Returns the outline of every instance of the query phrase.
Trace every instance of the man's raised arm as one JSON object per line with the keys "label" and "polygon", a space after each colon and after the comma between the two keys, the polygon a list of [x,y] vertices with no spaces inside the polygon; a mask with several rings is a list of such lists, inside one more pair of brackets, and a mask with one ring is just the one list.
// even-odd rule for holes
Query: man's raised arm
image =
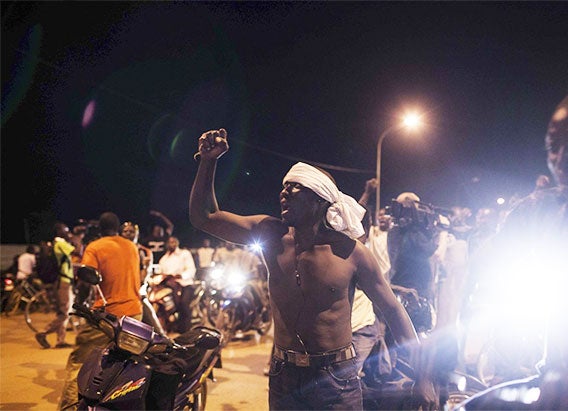
{"label": "man's raised arm", "polygon": [[214,189],[215,171],[218,158],[228,151],[227,133],[225,129],[204,132],[199,139],[197,156],[201,158],[189,199],[189,214],[191,224],[196,228],[222,239],[239,244],[248,244],[250,240],[250,233],[255,224],[267,216],[260,215],[246,217],[220,210],[216,198]]}

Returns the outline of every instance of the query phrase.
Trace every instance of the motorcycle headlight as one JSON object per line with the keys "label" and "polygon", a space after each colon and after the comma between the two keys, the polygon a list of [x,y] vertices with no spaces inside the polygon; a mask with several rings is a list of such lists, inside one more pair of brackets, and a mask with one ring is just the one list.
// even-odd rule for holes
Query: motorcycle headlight
{"label": "motorcycle headlight", "polygon": [[122,328],[117,337],[117,344],[120,349],[127,351],[136,355],[139,355],[146,351],[149,345],[152,340],[153,330],[151,326],[126,316],[121,319]]}
{"label": "motorcycle headlight", "polygon": [[225,287],[224,292],[228,295],[233,298],[240,296],[245,288],[247,284],[248,279],[246,275],[239,271],[231,271],[227,273],[226,279],[227,283]]}

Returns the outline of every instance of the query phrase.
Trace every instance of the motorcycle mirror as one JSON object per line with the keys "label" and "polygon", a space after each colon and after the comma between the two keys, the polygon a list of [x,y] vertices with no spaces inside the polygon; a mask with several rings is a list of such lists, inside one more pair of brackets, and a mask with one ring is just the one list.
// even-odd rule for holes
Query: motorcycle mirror
{"label": "motorcycle mirror", "polygon": [[93,267],[85,265],[81,265],[77,270],[77,276],[83,281],[92,285],[97,285],[103,280],[97,270]]}

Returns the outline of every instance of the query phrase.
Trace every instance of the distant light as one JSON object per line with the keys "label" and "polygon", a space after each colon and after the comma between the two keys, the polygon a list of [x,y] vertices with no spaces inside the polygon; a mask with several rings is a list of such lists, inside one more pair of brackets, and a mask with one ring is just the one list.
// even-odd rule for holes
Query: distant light
{"label": "distant light", "polygon": [[94,100],[91,100],[87,105],[84,111],[82,122],[82,127],[85,128],[90,124],[94,116],[95,108],[96,105]]}
{"label": "distant light", "polygon": [[505,204],[506,200],[504,198],[500,197],[496,200],[496,201],[498,205],[502,205]]}

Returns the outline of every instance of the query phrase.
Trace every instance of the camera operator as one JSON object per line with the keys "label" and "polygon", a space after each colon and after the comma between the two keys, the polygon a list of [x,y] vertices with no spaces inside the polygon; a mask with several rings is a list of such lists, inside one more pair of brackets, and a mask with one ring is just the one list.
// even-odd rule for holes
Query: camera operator
{"label": "camera operator", "polygon": [[437,246],[434,240],[435,229],[434,222],[435,213],[430,209],[424,210],[421,206],[420,199],[415,193],[405,192],[398,196],[391,209],[395,224],[389,232],[388,237],[389,251],[393,274],[391,284],[415,289],[420,297],[424,297],[432,304],[434,296],[434,280],[430,262],[430,258],[436,250]]}

